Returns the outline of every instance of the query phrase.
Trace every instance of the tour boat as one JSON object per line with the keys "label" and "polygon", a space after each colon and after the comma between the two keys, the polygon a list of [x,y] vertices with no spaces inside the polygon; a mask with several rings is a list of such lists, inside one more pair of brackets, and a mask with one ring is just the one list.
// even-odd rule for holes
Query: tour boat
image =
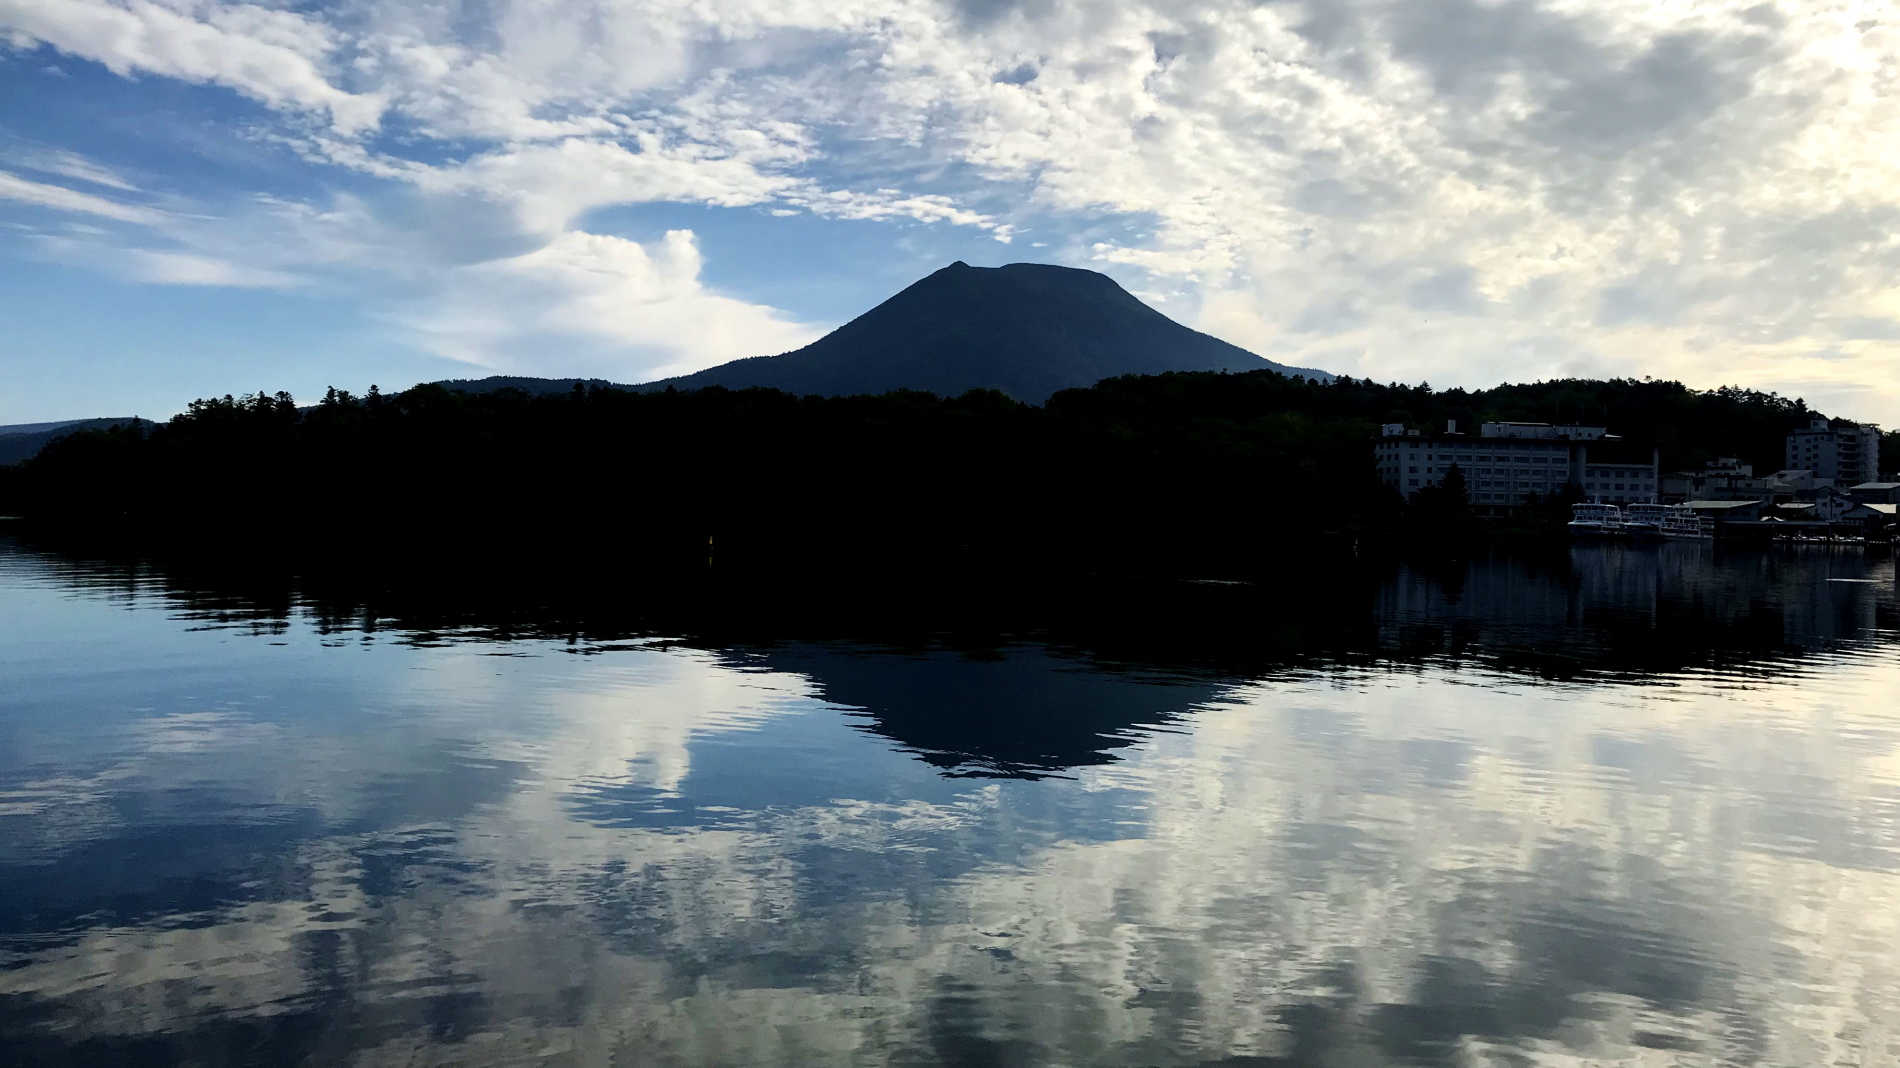
{"label": "tour boat", "polygon": [[1621,509],[1614,505],[1602,504],[1576,504],[1572,506],[1573,518],[1567,525],[1571,535],[1578,537],[1615,537],[1622,535],[1624,522]]}
{"label": "tour boat", "polygon": [[1692,509],[1684,506],[1664,506],[1664,515],[1661,522],[1661,530],[1664,537],[1673,540],[1708,540],[1713,537],[1705,528],[1703,518]]}
{"label": "tour boat", "polygon": [[1665,538],[1664,525],[1667,518],[1668,506],[1648,503],[1636,503],[1628,506],[1625,513],[1622,530],[1625,535],[1634,540],[1657,541]]}

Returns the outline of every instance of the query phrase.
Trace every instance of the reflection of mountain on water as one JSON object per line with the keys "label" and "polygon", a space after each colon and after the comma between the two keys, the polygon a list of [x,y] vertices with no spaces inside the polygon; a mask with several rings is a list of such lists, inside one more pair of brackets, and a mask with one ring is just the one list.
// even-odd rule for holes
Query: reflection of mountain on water
{"label": "reflection of mountain on water", "polygon": [[[122,602],[113,582],[14,581],[0,552],[0,663],[10,668],[0,761],[0,956],[0,1064],[218,1064],[711,1065],[1280,1065],[1874,1064],[1890,1062],[1899,1018],[1900,738],[1890,710],[1900,659],[1864,644],[1894,622],[1890,563],[1857,557],[1700,557],[1582,548],[1434,567],[1294,568],[1299,584],[1097,586],[984,614],[906,593],[876,627],[803,599],[778,616],[623,599],[544,608],[432,596],[394,607],[286,586],[275,598],[147,575]],[[1743,668],[1681,673],[1667,692],[1603,676],[1652,663],[1664,672],[1733,660]],[[1543,685],[1534,672],[1580,674],[1579,684]]]}
{"label": "reflection of mountain on water", "polygon": [[825,701],[854,710],[864,727],[953,776],[1035,777],[1116,760],[1115,752],[1175,720],[1234,684],[1329,666],[1471,661],[1495,670],[1545,677],[1639,677],[1751,665],[1774,666],[1898,630],[1892,557],[1843,552],[1724,553],[1708,545],[1615,546],[1593,544],[1404,563],[1329,553],[1280,562],[1270,578],[1248,583],[1192,583],[1101,577],[927,575],[842,582],[783,575],[512,574],[498,569],[471,583],[465,570],[366,582],[358,575],[283,572],[274,580],[212,569],[46,562],[75,585],[159,592],[201,623],[275,634],[294,616],[308,617],[339,640],[353,632],[413,643],[563,641],[575,652],[608,652],[629,641],[663,640],[809,678]]}
{"label": "reflection of mountain on water", "polygon": [[854,709],[866,727],[953,776],[1036,778],[1065,769],[1111,762],[1112,750],[1134,743],[1151,730],[1165,725],[1187,710],[1216,696],[1222,687],[1206,679],[1149,671],[1117,669],[1056,656],[1040,645],[1016,644],[978,654],[932,649],[909,651],[798,644],[747,655],[744,664],[811,677],[822,700]]}

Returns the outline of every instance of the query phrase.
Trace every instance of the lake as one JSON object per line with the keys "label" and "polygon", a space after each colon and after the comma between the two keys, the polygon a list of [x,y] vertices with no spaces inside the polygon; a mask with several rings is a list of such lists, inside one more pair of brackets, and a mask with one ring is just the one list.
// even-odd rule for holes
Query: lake
{"label": "lake", "polygon": [[1892,556],[1833,550],[1725,553],[1709,545],[1555,547],[1428,563],[1289,560],[1284,583],[1101,582],[1013,599],[995,591],[886,589],[873,599],[689,585],[643,600],[637,584],[485,603],[478,572],[447,593],[347,589],[41,552],[0,540],[0,1063],[8,1065],[1874,1065],[1900,1060],[1900,621]]}

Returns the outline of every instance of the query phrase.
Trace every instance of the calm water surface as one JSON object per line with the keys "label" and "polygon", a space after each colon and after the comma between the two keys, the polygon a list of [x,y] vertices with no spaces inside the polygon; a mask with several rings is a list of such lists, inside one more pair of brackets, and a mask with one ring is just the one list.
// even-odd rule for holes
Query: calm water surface
{"label": "calm water surface", "polygon": [[1257,659],[1179,657],[1179,621],[1163,617],[1102,645],[1017,631],[992,641],[883,642],[872,635],[713,642],[647,628],[604,630],[431,624],[188,588],[158,569],[82,563],[0,542],[0,1065],[1876,1065],[1900,1062],[1900,653],[1892,558],[1833,552],[1718,558],[1708,547],[1579,548],[1528,561],[1499,557],[1342,583],[1321,638],[1300,633],[1319,601],[1261,589],[1208,603],[1261,643]]}

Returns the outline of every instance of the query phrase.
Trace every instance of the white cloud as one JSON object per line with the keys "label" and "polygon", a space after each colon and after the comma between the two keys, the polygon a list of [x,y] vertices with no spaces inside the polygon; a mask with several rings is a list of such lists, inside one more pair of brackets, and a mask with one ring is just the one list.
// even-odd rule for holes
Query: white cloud
{"label": "white cloud", "polygon": [[330,84],[320,66],[336,45],[336,31],[324,23],[292,12],[245,4],[185,4],[183,10],[143,0],[115,3],[104,0],[0,0],[0,30],[100,63],[119,75],[144,73],[227,86],[270,105],[326,112],[339,130],[355,133],[375,126],[382,107],[376,99],[346,93]]}
{"label": "white cloud", "polygon": [[285,289],[308,285],[308,280],[291,273],[263,267],[243,257],[229,259],[202,253],[124,244],[114,235],[98,235],[70,229],[64,232],[33,235],[36,248],[48,260],[88,267],[108,275],[149,284],[266,289]]}
{"label": "white cloud", "polygon": [[74,152],[35,146],[0,153],[0,158],[26,169],[73,179],[125,192],[140,192],[139,188],[117,173]]}
{"label": "white cloud", "polygon": [[[1283,361],[1388,377],[1465,383],[1583,372],[1679,375],[1698,385],[1832,382],[1858,413],[1900,418],[1900,340],[1876,330],[1843,338],[1844,322],[1900,322],[1900,95],[1886,75],[1900,58],[1900,20],[1890,0],[1853,0],[1847,5],[1439,0],[1119,0],[651,0],[502,0],[475,10],[402,0],[299,13],[247,4],[0,0],[0,27],[118,70],[218,83],[307,119],[279,132],[319,159],[411,189],[402,211],[380,206],[362,248],[432,246],[449,269],[587,245],[587,213],[621,203],[684,202],[981,228],[1006,241],[1030,219],[1067,261],[1139,271],[1200,298],[1202,324]],[[1103,217],[1143,221],[1140,237],[1105,237],[1089,228]],[[404,139],[370,137],[385,117]]]}
{"label": "white cloud", "polygon": [[249,288],[286,288],[298,284],[298,279],[290,274],[188,253],[145,249],[128,249],[120,253],[124,258],[123,272],[136,280],[171,285],[215,286]]}
{"label": "white cloud", "polygon": [[6,172],[0,172],[0,197],[66,212],[85,214],[126,222],[151,224],[162,220],[163,214],[152,209],[126,204],[59,186],[27,180]]}
{"label": "white cloud", "polygon": [[[1814,345],[1820,317],[1860,314],[1892,303],[1893,213],[1900,188],[1900,111],[1874,72],[1895,56],[1893,35],[1817,9],[1796,11],[1775,27],[1762,6],[1486,5],[1447,1],[1409,4],[1305,3],[1246,10],[1233,5],[999,6],[1013,17],[919,54],[918,70],[1001,71],[1026,52],[1037,56],[1033,77],[930,79],[940,93],[916,106],[963,116],[961,153],[997,174],[1036,175],[1038,196],[1064,209],[1152,216],[1157,226],[1139,243],[1097,242],[1090,257],[1202,282],[1203,323],[1278,359],[1361,374],[1470,383],[1568,373],[1677,374],[1704,386],[1731,380],[1774,387]],[[1870,386],[1857,411],[1900,413],[1891,342],[1869,339],[1862,352],[1829,368]]]}
{"label": "white cloud", "polygon": [[523,232],[550,241],[588,210],[616,204],[655,202],[696,202],[726,206],[759,204],[795,187],[793,180],[768,173],[749,162],[728,156],[678,150],[652,136],[632,146],[573,138],[550,144],[519,146],[477,156],[459,165],[417,172],[413,181],[423,193],[442,199],[478,198],[513,214]]}
{"label": "white cloud", "polygon": [[737,358],[786,351],[812,341],[820,331],[784,320],[771,310],[711,292],[700,281],[701,258],[691,231],[675,230],[651,246],[615,237],[570,230],[542,248],[519,256],[460,267],[439,275],[434,289],[402,320],[435,353],[498,371],[595,376],[632,382],[686,373]]}

